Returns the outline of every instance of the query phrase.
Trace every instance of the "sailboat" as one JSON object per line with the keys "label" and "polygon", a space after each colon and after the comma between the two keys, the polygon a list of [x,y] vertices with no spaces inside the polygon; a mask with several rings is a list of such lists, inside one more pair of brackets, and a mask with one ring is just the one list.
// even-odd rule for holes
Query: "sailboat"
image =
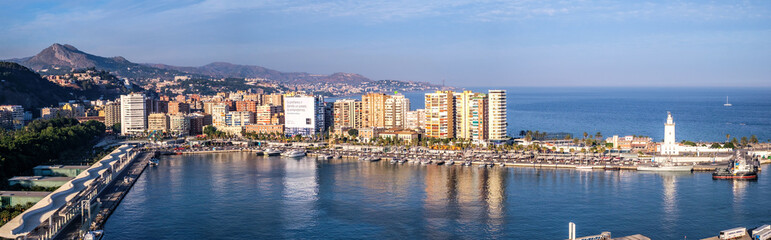
{"label": "sailboat", "polygon": [[728,96],[726,96],[726,104],[725,102],[724,106],[728,107],[732,106],[732,104],[728,102]]}

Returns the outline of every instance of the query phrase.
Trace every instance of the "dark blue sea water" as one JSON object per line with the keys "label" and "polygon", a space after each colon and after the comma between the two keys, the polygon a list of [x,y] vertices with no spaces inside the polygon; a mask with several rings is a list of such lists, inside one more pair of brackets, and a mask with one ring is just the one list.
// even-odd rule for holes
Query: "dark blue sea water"
{"label": "dark blue sea water", "polygon": [[[600,131],[603,136],[621,135],[640,135],[649,136],[658,141],[662,141],[664,133],[663,127],[667,111],[671,111],[677,125],[676,132],[678,141],[685,139],[693,141],[726,141],[726,133],[738,138],[755,135],[762,141],[771,141],[771,88],[558,88],[510,87],[506,88],[471,88],[476,92],[485,92],[489,89],[507,89],[508,103],[509,135],[516,136],[522,130],[543,131],[551,133],[563,132],[582,137],[584,131],[593,135]],[[420,92],[404,93],[411,101],[412,109],[424,108],[424,93]],[[723,107],[727,96],[733,107]]]}
{"label": "dark blue sea water", "polygon": [[764,170],[758,181],[712,181],[710,173],[678,174],[661,174],[626,171],[588,171],[557,169],[507,168],[480,169],[475,167],[447,166],[391,165],[386,162],[368,162],[333,160],[328,163],[320,163],[310,159],[297,160],[274,157],[266,158],[244,153],[162,157],[159,167],[149,167],[104,226],[107,240],[136,239],[567,239],[568,222],[576,222],[579,237],[609,231],[616,237],[640,233],[655,239],[697,239],[716,235],[721,230],[739,226],[753,227],[771,222],[771,174]]}

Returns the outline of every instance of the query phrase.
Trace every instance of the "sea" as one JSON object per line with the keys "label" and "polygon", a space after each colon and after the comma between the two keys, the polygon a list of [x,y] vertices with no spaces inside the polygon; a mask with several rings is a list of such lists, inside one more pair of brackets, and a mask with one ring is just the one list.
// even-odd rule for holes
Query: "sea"
{"label": "sea", "polygon": [[577,236],[587,236],[609,231],[613,237],[642,234],[653,239],[698,239],[715,236],[722,230],[738,227],[754,228],[763,224],[771,224],[771,172],[762,170],[757,181],[712,180],[710,173],[651,173],[631,171],[519,168],[487,168],[435,165],[391,164],[387,161],[369,162],[336,159],[327,161],[258,156],[252,153],[221,153],[211,154],[163,156],[159,165],[147,168],[104,226],[105,240],[154,239],[567,239],[569,222],[575,223]]}
{"label": "sea", "polygon": [[[671,112],[676,124],[676,141],[687,140],[697,142],[725,142],[727,134],[732,138],[750,137],[754,134],[761,142],[771,141],[771,88],[740,88],[736,87],[690,88],[678,87],[672,88],[590,87],[573,87],[569,88],[547,87],[477,87],[466,89],[484,93],[491,89],[500,89],[507,90],[508,134],[513,137],[519,137],[520,132],[530,130],[565,135],[582,138],[585,131],[588,135],[595,135],[599,132],[602,137],[634,135],[651,137],[655,141],[663,141],[667,112]],[[408,92],[403,94],[410,100],[412,110],[423,108],[425,92]],[[327,98],[326,101],[331,102],[339,98]],[[733,106],[725,107],[726,99]],[[361,99],[360,95],[347,98]]]}

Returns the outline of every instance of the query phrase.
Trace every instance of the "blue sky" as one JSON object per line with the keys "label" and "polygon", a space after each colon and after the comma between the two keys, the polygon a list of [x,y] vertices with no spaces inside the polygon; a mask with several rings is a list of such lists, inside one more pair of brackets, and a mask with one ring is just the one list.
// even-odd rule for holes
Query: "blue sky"
{"label": "blue sky", "polygon": [[771,86],[771,1],[497,1],[493,0],[471,1],[461,0],[429,1],[307,1],[303,0],[247,1],[86,1],[20,1],[0,0],[0,59],[31,56],[55,42],[71,44],[84,51],[103,56],[123,56],[131,61],[190,66],[198,66],[217,61],[263,66],[282,71],[301,71],[314,73],[355,72],[374,79],[390,79],[441,82],[458,86]]}

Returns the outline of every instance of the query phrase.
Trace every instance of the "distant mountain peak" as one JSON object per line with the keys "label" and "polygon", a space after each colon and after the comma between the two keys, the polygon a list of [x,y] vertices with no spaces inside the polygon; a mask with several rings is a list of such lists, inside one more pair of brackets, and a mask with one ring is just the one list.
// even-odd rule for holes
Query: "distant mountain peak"
{"label": "distant mountain peak", "polygon": [[[78,52],[82,53],[80,50],[75,47],[71,45],[67,44],[54,43],[49,47],[47,49],[53,49],[51,50],[58,51],[67,51]],[[43,51],[47,50],[45,49]]]}

